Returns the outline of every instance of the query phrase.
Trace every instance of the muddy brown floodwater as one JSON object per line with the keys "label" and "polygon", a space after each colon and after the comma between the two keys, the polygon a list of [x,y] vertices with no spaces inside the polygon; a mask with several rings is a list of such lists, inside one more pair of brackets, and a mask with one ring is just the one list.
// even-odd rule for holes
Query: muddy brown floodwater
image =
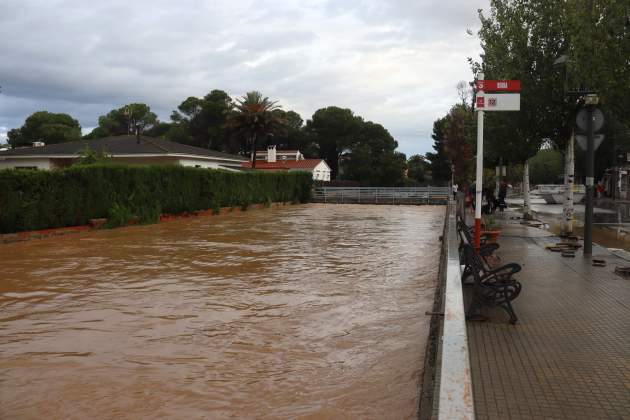
{"label": "muddy brown floodwater", "polygon": [[402,419],[416,416],[418,391],[429,321],[424,311],[431,310],[437,276],[444,208],[435,206],[376,206],[311,204],[184,220],[149,226],[139,226],[0,246],[0,418],[131,418],[301,418],[305,419],[380,418]]}

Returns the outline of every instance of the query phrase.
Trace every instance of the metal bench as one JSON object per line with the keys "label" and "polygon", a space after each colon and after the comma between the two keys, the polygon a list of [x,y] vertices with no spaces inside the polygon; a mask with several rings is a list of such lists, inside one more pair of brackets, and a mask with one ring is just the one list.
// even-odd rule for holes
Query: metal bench
{"label": "metal bench", "polygon": [[[457,225],[457,229],[460,239],[459,251],[460,263],[465,266],[463,274],[463,279],[467,278],[472,274],[471,267],[464,258],[463,251],[463,244],[468,244],[473,245],[472,240],[472,234],[469,228],[462,219],[458,218]],[[488,243],[487,240],[488,237],[484,235],[482,239],[478,253],[482,260],[485,269],[491,269],[494,264],[490,264],[490,258],[493,257],[494,252],[499,248],[499,244],[495,243]],[[498,260],[498,256],[494,258]]]}
{"label": "metal bench", "polygon": [[[510,318],[509,322],[514,325],[518,319],[512,307],[511,302],[520,294],[521,288],[521,284],[512,276],[521,270],[521,265],[514,263],[509,263],[496,268],[489,269],[470,243],[462,244],[463,257],[468,270],[467,276],[472,276],[473,280],[472,302],[467,313],[467,319],[471,319],[478,315],[482,307],[501,307],[507,312]],[[463,276],[462,281],[466,280]]]}

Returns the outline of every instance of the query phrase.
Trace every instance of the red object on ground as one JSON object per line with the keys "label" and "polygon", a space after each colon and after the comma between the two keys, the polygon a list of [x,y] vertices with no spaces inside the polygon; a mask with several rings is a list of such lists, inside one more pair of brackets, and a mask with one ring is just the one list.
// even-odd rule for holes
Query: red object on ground
{"label": "red object on ground", "polygon": [[520,80],[476,80],[476,86],[478,91],[493,92],[521,92],[521,84]]}
{"label": "red object on ground", "polygon": [[475,250],[479,251],[480,246],[481,228],[481,219],[476,217],[475,221],[475,225],[474,244]]}

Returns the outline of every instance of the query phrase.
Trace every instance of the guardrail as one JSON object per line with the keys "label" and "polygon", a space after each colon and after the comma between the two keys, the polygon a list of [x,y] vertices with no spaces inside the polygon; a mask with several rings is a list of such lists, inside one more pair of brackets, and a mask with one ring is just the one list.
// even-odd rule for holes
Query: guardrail
{"label": "guardrail", "polygon": [[448,215],[448,232],[445,236],[447,253],[446,272],[446,280],[444,296],[444,315],[441,356],[438,419],[442,420],[453,419],[475,419],[466,324],[461,275],[462,275],[458,249],[459,241],[457,237],[456,225],[455,206],[450,204]]}
{"label": "guardrail", "polygon": [[324,187],[316,188],[312,198],[314,202],[335,203],[389,204],[447,204],[452,190],[448,187],[435,187],[429,186],[427,187]]}

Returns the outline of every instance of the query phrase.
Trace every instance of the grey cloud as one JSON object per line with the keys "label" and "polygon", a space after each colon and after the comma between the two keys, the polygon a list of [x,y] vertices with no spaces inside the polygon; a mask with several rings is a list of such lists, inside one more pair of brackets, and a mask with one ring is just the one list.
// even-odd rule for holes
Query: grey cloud
{"label": "grey cloud", "polygon": [[485,2],[473,2],[466,0],[433,1],[427,0],[361,0],[349,2],[340,2],[336,0],[329,0],[327,4],[328,13],[332,15],[343,13],[354,15],[369,24],[375,24],[385,22],[403,26],[410,33],[430,38],[452,31],[453,29],[463,31],[477,16],[477,9],[485,7]]}
{"label": "grey cloud", "polygon": [[471,76],[464,58],[475,53],[475,41],[465,35],[465,28],[477,26],[475,9],[486,6],[488,0],[436,2],[404,0],[325,1],[321,0],[214,1],[210,2],[153,0],[90,2],[75,0],[24,1],[4,0],[0,5],[0,37],[3,41],[3,58],[0,62],[0,127],[19,127],[30,113],[41,109],[71,113],[85,128],[96,125],[98,116],[129,102],[147,102],[163,120],[188,96],[201,96],[213,89],[222,89],[236,97],[254,88],[281,102],[284,108],[297,110],[307,120],[317,108],[330,105],[349,107],[358,114],[385,125],[399,142],[401,150],[409,154],[431,149],[430,133],[432,122],[456,101],[455,82]]}

